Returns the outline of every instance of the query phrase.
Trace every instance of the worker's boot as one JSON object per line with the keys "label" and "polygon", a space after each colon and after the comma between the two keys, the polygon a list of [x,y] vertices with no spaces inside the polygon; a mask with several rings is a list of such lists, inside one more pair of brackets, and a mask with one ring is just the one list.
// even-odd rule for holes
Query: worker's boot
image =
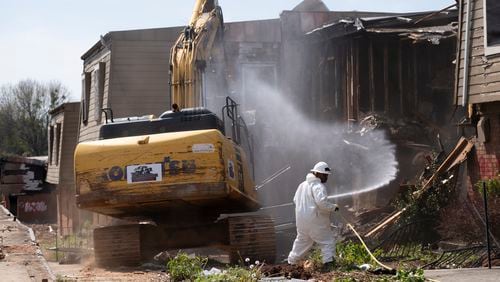
{"label": "worker's boot", "polygon": [[336,263],[334,259],[333,261],[329,262],[328,262],[324,264],[323,265],[321,269],[321,272],[329,272],[333,271],[336,267]]}

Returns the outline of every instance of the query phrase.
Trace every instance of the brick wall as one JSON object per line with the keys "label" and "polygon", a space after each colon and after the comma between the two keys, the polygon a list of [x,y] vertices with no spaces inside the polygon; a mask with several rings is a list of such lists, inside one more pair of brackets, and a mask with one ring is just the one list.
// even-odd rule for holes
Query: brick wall
{"label": "brick wall", "polygon": [[[468,160],[468,187],[467,194],[471,204],[473,204],[484,219],[484,209],[483,198],[476,186],[480,181],[496,177],[500,172],[500,107],[499,103],[489,103],[481,106],[480,117],[484,117],[489,119],[489,140],[486,142],[475,141],[475,149],[471,154]],[[490,196],[488,200],[490,221],[492,231],[496,238],[500,240],[500,197]],[[482,225],[477,231],[481,234],[484,232]]]}
{"label": "brick wall", "polygon": [[478,175],[480,179],[484,179],[491,178],[497,176],[500,170],[500,114],[496,113],[491,114],[485,114],[485,117],[488,117],[490,122],[490,140],[486,143],[476,142],[475,146],[476,148],[476,156],[479,172],[478,170]]}

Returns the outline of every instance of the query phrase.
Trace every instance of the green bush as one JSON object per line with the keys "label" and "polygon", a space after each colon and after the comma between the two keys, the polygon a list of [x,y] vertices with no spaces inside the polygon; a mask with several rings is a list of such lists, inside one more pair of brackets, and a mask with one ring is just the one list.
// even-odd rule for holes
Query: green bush
{"label": "green bush", "polygon": [[316,270],[320,269],[323,265],[323,260],[322,256],[321,251],[320,249],[315,247],[316,248],[313,248],[308,257],[308,260],[311,264],[312,269]]}
{"label": "green bush", "polygon": [[170,260],[167,264],[167,269],[170,275],[170,278],[174,281],[194,280],[202,273],[203,269],[207,262],[207,259],[203,259],[199,257],[191,257],[186,254],[181,252],[174,258]]}
{"label": "green bush", "polygon": [[476,187],[481,194],[483,194],[483,181],[486,185],[486,189],[488,197],[489,196],[493,196],[497,197],[500,196],[500,173],[498,176],[490,179],[482,180],[476,183]]}
{"label": "green bush", "polygon": [[[337,251],[338,265],[343,268],[352,269],[360,265],[368,263],[369,264],[375,265],[376,263],[371,257],[364,247],[360,243],[347,242],[345,243],[337,243]],[[372,254],[376,257],[379,256],[381,251],[377,251]]]}
{"label": "green bush", "polygon": [[332,281],[337,282],[356,282],[359,280],[354,279],[356,278],[348,277],[343,277],[341,278],[336,278]]}
{"label": "green bush", "polygon": [[397,281],[406,282],[423,282],[426,280],[424,276],[424,271],[421,269],[415,269],[407,270],[401,269],[397,271],[396,278]]}

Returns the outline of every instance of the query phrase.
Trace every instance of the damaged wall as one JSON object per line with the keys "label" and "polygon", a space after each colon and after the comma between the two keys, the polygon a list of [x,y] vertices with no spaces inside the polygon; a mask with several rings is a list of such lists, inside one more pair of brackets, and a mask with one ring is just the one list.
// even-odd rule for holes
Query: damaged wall
{"label": "damaged wall", "polygon": [[55,204],[56,194],[54,189],[45,183],[46,173],[46,157],[34,158],[29,158],[17,156],[9,156],[0,159],[0,192],[2,203],[11,213],[15,215],[22,221],[33,223],[48,223],[56,221],[56,216],[57,205]]}
{"label": "damaged wall", "polygon": [[57,214],[57,204],[56,200],[55,191],[51,190],[54,192],[44,193],[31,193],[23,195],[19,195],[17,198],[17,217],[22,221],[28,223],[35,223],[39,224],[44,223],[52,223],[56,222]]}
{"label": "damaged wall", "polygon": [[425,20],[418,21],[432,13],[425,13],[373,19],[368,18],[339,22],[314,31],[305,36],[304,46],[310,50],[306,66],[298,76],[309,90],[309,96],[301,95],[299,90],[294,93],[298,103],[317,120],[325,122],[347,122],[353,130],[370,130],[374,128],[385,129],[390,139],[397,145],[397,154],[400,165],[397,179],[392,185],[392,189],[384,189],[383,194],[364,194],[362,200],[356,199],[354,205],[361,204],[365,206],[384,205],[399,188],[399,184],[411,181],[426,163],[422,156],[438,146],[436,137],[439,133],[445,144],[455,142],[455,129],[449,124],[453,109],[454,65],[456,42],[455,32],[456,10],[450,13],[438,14]]}

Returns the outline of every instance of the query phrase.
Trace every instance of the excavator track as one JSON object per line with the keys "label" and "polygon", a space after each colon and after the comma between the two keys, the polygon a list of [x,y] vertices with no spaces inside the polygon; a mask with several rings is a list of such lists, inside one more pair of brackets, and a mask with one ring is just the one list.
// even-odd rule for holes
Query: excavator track
{"label": "excavator track", "polygon": [[137,265],[141,260],[141,251],[140,228],[139,224],[133,224],[129,225],[109,226],[108,227],[96,228],[94,231],[94,249],[95,261],[98,266],[130,266]]}
{"label": "excavator track", "polygon": [[128,266],[134,266],[153,258],[156,253],[166,250],[202,247],[200,246],[218,245],[228,251],[230,263],[240,263],[248,258],[253,263],[257,261],[269,263],[274,263],[276,255],[276,240],[274,222],[271,217],[264,215],[246,215],[242,216],[231,216],[220,222],[207,225],[194,226],[188,229],[164,228],[157,226],[141,224],[133,224],[102,227],[94,230],[94,251],[96,265],[101,267]]}
{"label": "excavator track", "polygon": [[229,236],[230,258],[231,262],[235,263],[243,261],[248,257],[253,264],[256,261],[270,263],[274,263],[276,255],[276,239],[274,226],[274,222],[270,216],[262,215],[253,215],[251,216],[236,216],[228,218]]}

